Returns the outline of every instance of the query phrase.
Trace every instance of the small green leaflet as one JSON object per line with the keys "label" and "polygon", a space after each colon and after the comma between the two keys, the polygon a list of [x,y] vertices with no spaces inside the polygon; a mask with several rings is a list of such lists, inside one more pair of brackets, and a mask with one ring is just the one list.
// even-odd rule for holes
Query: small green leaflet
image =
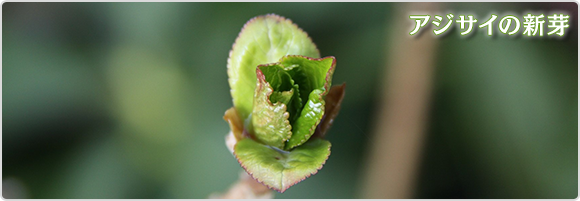
{"label": "small green leaflet", "polygon": [[319,138],[313,139],[289,152],[274,149],[247,138],[238,142],[234,148],[234,154],[243,168],[257,180],[272,189],[283,192],[293,185],[316,173],[323,165],[330,155],[330,150],[331,144],[327,141]]}
{"label": "small green leaflet", "polygon": [[324,98],[330,88],[336,62],[336,59],[332,56],[319,59],[310,58],[302,56],[288,56],[281,59],[280,64],[286,68],[291,76],[299,86],[300,95],[303,102],[303,108],[300,112],[297,119],[292,125],[292,136],[286,144],[285,150],[289,150],[306,142],[311,137],[324,114],[325,103]]}
{"label": "small green leaflet", "polygon": [[[270,101],[270,97],[273,92],[271,85],[267,82],[262,71],[257,71],[258,83],[254,97],[254,105],[251,118],[250,129],[249,129],[258,140],[263,143],[278,148],[283,148],[285,141],[289,139],[292,135],[290,123],[288,119],[290,115],[287,111],[287,107],[284,103],[278,102],[273,103]],[[293,93],[293,90],[287,93]]]}
{"label": "small green leaflet", "polygon": [[[251,130],[259,141],[271,146],[282,149],[289,150],[304,143],[311,137],[324,114],[325,108],[324,96],[328,93],[332,75],[334,70],[335,62],[335,57],[328,57],[320,59],[309,58],[302,56],[285,56],[279,62],[266,65],[260,65],[257,70],[257,74],[258,84],[255,93],[254,102],[254,106],[251,119]],[[307,96],[300,97],[303,93]],[[275,93],[275,97],[270,96]],[[279,102],[271,101],[275,99]],[[288,109],[286,105],[290,106]]]}
{"label": "small green leaflet", "polygon": [[261,64],[266,64],[275,62],[284,56],[289,55],[302,55],[315,58],[320,58],[320,53],[308,35],[289,20],[279,16],[270,14],[272,15],[259,16],[252,19],[245,24],[237,38],[233,46],[228,59],[228,71],[229,81],[233,103],[242,119],[247,119],[252,110],[253,100],[253,96],[256,85],[256,67]]}
{"label": "small green leaflet", "polygon": [[225,112],[224,119],[230,124],[231,132],[226,139],[226,144],[243,168],[255,179],[272,189],[282,192],[315,173],[321,168],[329,157],[331,144],[322,138],[338,113],[344,93],[344,85],[331,87],[336,60],[333,56],[321,58],[318,50],[308,35],[289,20],[273,14],[253,18],[244,25],[233,46],[228,59],[228,77],[234,106]]}

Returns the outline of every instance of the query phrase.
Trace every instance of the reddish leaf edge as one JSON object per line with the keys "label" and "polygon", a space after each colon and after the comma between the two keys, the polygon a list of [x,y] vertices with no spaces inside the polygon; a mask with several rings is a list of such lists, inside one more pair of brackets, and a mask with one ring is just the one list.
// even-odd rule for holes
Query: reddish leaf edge
{"label": "reddish leaf edge", "polygon": [[325,98],[325,111],[320,123],[318,125],[312,137],[324,138],[328,131],[332,126],[334,120],[338,115],[340,111],[342,102],[344,98],[345,94],[346,82],[340,85],[336,85],[332,86],[329,92]]}
{"label": "reddish leaf edge", "polygon": [[[269,93],[266,93],[267,99],[267,101],[266,99],[268,105],[273,107],[275,105],[271,102],[270,97],[274,91],[270,85],[266,80],[265,76],[261,70],[259,68],[260,64],[256,69],[257,82],[256,91],[254,94],[258,94],[256,92],[260,90],[264,87],[268,87],[272,89]],[[289,116],[289,112],[287,110],[287,106],[286,104],[282,104],[282,108],[287,112],[284,112],[286,118],[285,121],[290,127],[291,130],[292,126],[288,120]],[[285,138],[283,138],[283,142],[287,141],[292,135],[292,133]],[[249,133],[255,138],[253,139],[257,139],[254,135],[254,133]],[[258,142],[260,142],[259,139]],[[255,96],[254,99],[256,98]]]}
{"label": "reddish leaf edge", "polygon": [[[255,177],[252,172],[248,171],[247,167],[242,164],[242,163],[234,151],[233,154],[240,165],[253,179],[257,181],[261,184],[267,187],[272,190],[274,190],[280,193],[283,193],[288,189],[293,186],[318,173],[318,171],[322,169],[326,162],[329,158],[331,151],[332,143],[328,148],[328,154],[326,158],[319,168],[318,168],[313,172],[307,175],[300,179],[296,182],[282,189],[278,189],[274,187],[268,185],[261,180]],[[237,145],[238,144],[234,145],[237,146]],[[265,146],[267,145],[262,145]]]}
{"label": "reddish leaf edge", "polygon": [[[329,93],[331,86],[332,76],[336,67],[336,58],[333,56],[328,56],[321,58],[314,58],[306,56],[300,55],[288,55],[281,58],[278,62],[258,65],[257,70],[257,74],[262,72],[258,67],[264,67],[276,65],[280,65],[282,61],[287,58],[303,58],[312,61],[322,61],[328,59],[332,60],[331,66],[327,72],[325,78],[324,91],[322,95],[320,96],[319,101],[321,102],[325,102],[325,96]],[[326,110],[323,113],[323,117],[312,126],[308,131],[313,133],[309,136],[306,136],[301,140],[299,144],[303,144],[307,142],[315,133],[318,126],[321,122],[324,117]],[[291,147],[287,148],[287,151],[290,150],[300,145],[298,145]]]}
{"label": "reddish leaf edge", "polygon": [[[249,20],[244,24],[234,42],[231,49],[228,54],[227,65],[227,69],[229,69],[231,65],[231,57],[233,53],[233,51],[244,32],[247,26],[248,26],[260,19],[266,18],[270,18],[280,22],[281,21],[285,21],[289,22],[292,26],[296,28],[300,31],[303,32],[314,46],[318,55],[320,55],[320,52],[318,48],[308,33],[306,32],[291,20],[282,16],[273,13],[269,13],[269,14],[257,16],[254,17]],[[228,77],[230,76],[228,70]],[[228,80],[230,79],[229,77]]]}

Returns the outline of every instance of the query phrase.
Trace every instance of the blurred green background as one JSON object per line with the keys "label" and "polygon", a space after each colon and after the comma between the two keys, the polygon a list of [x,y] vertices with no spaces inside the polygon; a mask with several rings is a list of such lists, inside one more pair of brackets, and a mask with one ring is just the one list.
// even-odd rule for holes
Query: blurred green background
{"label": "blurred green background", "polygon": [[[389,46],[394,32],[410,32],[393,28],[394,12],[403,4],[389,3],[3,3],[2,8],[2,118],[2,186],[4,198],[207,198],[210,194],[227,190],[237,179],[241,168],[225,147],[224,138],[230,128],[221,116],[232,105],[226,71],[226,62],[231,46],[244,23],[254,16],[275,13],[291,19],[310,35],[324,56],[334,56],[338,59],[333,83],[348,83],[341,113],[327,136],[333,146],[331,156],[319,173],[281,194],[276,192],[276,198],[359,198],[368,146],[372,138],[373,119],[378,106],[385,103],[380,98]],[[478,14],[480,22],[486,21],[490,11],[521,13],[528,10],[564,10],[571,15],[570,26],[565,39],[559,40],[546,37],[535,39],[496,37],[490,39],[480,32],[469,38],[460,38],[457,28],[438,41],[434,79],[425,142],[414,193],[415,198],[576,198],[578,194],[578,61],[577,3],[447,3],[446,8],[457,11],[469,11]],[[425,33],[420,37],[433,37],[433,33]]]}

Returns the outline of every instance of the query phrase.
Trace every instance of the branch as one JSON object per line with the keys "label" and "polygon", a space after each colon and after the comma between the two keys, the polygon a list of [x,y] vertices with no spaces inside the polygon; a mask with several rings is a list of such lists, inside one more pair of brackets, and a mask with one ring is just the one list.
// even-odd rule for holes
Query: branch
{"label": "branch", "polygon": [[435,39],[428,34],[428,30],[423,30],[423,34],[416,39],[408,35],[409,21],[407,17],[413,10],[423,11],[436,9],[437,3],[408,3],[403,10],[396,13],[397,19],[394,28],[396,32],[390,39],[393,40],[388,59],[386,76],[387,80],[383,82],[382,101],[375,119],[374,135],[371,144],[363,190],[363,198],[412,198],[414,185],[418,169],[419,160],[425,134],[428,107],[431,91],[436,43]]}
{"label": "branch", "polygon": [[[210,199],[270,199],[274,198],[274,193],[268,188],[255,180],[249,175],[245,171],[241,171],[239,175],[239,180],[234,184],[230,188],[227,192],[223,193],[214,193],[209,196]],[[232,154],[233,152],[233,147],[237,141],[232,132],[230,131],[226,138],[226,145]]]}

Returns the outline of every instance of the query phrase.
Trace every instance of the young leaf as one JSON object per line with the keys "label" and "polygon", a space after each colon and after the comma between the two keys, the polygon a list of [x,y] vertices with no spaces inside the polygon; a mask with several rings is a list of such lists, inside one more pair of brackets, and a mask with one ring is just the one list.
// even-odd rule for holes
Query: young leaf
{"label": "young leaf", "polygon": [[302,107],[302,101],[299,96],[300,94],[298,85],[294,81],[288,72],[281,66],[277,63],[271,63],[273,64],[259,65],[257,71],[262,71],[266,81],[270,84],[274,91],[270,97],[270,101],[273,103],[279,102],[283,103],[287,106],[287,110],[290,116],[289,119],[290,123],[292,124]]}
{"label": "young leaf", "polygon": [[302,56],[287,56],[281,59],[280,64],[287,70],[299,87],[300,94],[303,101],[304,106],[301,111],[296,120],[292,125],[292,135],[286,144],[285,150],[289,150],[306,142],[314,133],[324,114],[325,106],[324,96],[328,93],[336,61],[334,57],[327,57],[319,59],[310,58]]}
{"label": "young leaf", "polygon": [[[290,122],[288,121],[289,116],[286,105],[280,102],[272,103],[270,99],[273,92],[273,89],[266,79],[260,68],[256,69],[258,82],[254,97],[254,105],[251,120],[250,129],[256,138],[261,142],[267,145],[279,148],[283,148],[286,140],[288,140],[292,134]],[[284,80],[277,80],[274,84],[280,84]],[[278,73],[275,71],[267,71],[267,73]],[[293,90],[288,93],[293,93]]]}
{"label": "young leaf", "polygon": [[[272,140],[284,140],[289,139],[284,148],[285,150],[289,150],[304,143],[311,137],[324,114],[325,106],[324,96],[328,93],[331,80],[335,65],[335,57],[327,57],[318,59],[295,55],[282,57],[279,62],[265,65],[261,65],[257,67],[258,81],[258,86],[255,96],[252,123],[257,122],[259,125],[251,125],[258,128],[253,131],[263,133],[256,133],[259,139],[269,145],[280,148],[277,143],[273,144]],[[286,138],[280,138],[280,132],[286,133],[286,125],[274,125],[271,123],[282,122],[272,117],[282,118],[287,116],[280,115],[274,116],[270,114],[274,111],[280,108],[273,106],[274,100],[278,100],[286,101],[288,97],[282,97],[274,92],[292,91],[292,87],[297,88],[295,96],[304,96],[299,98],[292,98],[283,104],[288,106],[289,117],[288,118],[292,124],[290,137]],[[274,90],[267,95],[271,103],[255,99],[264,93],[259,90]],[[268,89],[260,88],[264,81],[271,87]],[[257,104],[270,104],[268,107]],[[291,96],[288,92],[285,96]],[[274,98],[270,95],[274,93]],[[273,129],[285,128],[280,130]],[[277,111],[281,113],[284,111]]]}
{"label": "young leaf", "polygon": [[320,137],[320,138],[324,137],[326,133],[331,126],[339,111],[340,111],[342,100],[344,98],[345,88],[346,84],[344,83],[341,85],[332,86],[329,92],[325,98],[325,110],[324,115],[321,121],[318,125],[315,132],[312,137]]}
{"label": "young leaf", "polygon": [[237,143],[234,148],[234,154],[243,168],[255,179],[269,187],[282,193],[291,186],[296,184],[317,172],[324,164],[330,154],[330,149],[331,145],[328,141],[318,138],[311,140],[289,152],[280,150],[277,150],[249,139],[245,139]]}
{"label": "young leaf", "polygon": [[311,136],[314,132],[318,124],[322,118],[324,113],[324,107],[325,103],[322,97],[323,90],[319,89],[315,89],[310,95],[307,100],[308,101],[302,110],[295,123],[293,124],[292,135],[286,144],[285,150],[289,150],[306,142]]}
{"label": "young leaf", "polygon": [[237,38],[233,46],[228,59],[228,71],[229,81],[233,103],[242,119],[246,119],[252,111],[253,97],[256,85],[256,67],[261,64],[273,63],[277,61],[282,57],[288,55],[302,55],[315,58],[320,58],[319,51],[308,35],[289,20],[273,14],[263,16],[259,16],[252,19],[245,24]]}
{"label": "young leaf", "polygon": [[315,89],[322,89],[324,93],[322,94],[323,96],[327,94],[332,82],[332,77],[336,63],[336,59],[332,56],[319,59],[306,57],[304,56],[291,55],[285,57],[280,60],[280,64],[286,69],[294,80],[299,86],[302,93],[302,100],[304,101],[308,100],[309,94]]}
{"label": "young leaf", "polygon": [[[234,107],[226,112],[225,118],[232,130],[226,139],[228,147],[233,153],[241,165],[253,178],[271,188],[280,192],[314,174],[324,165],[330,153],[330,143],[321,138],[332,122],[338,111],[344,92],[344,86],[330,90],[335,64],[335,57],[327,57],[319,59],[320,55],[314,44],[304,32],[290,21],[276,15],[267,15],[254,18],[246,23],[233,46],[228,59],[228,73]],[[316,132],[316,137],[311,136]]]}
{"label": "young leaf", "polygon": [[287,105],[291,102],[294,95],[294,89],[289,90],[291,91],[284,91],[280,92],[278,91],[274,91],[270,97],[270,101],[273,103],[279,102],[285,104],[283,105]]}
{"label": "young leaf", "polygon": [[239,117],[238,113],[234,107],[232,107],[226,111],[223,118],[227,121],[230,127],[230,129],[235,137],[237,141],[243,139],[243,133],[244,131],[243,126],[243,122]]}

